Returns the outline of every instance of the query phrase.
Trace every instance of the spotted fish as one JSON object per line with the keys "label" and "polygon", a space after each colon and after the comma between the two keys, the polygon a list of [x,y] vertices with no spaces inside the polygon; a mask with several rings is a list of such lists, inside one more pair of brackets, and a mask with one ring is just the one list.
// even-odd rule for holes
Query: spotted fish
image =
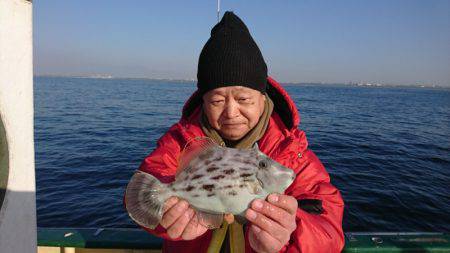
{"label": "spotted fish", "polygon": [[213,143],[210,139],[206,139],[199,145],[192,145],[184,149],[179,162],[179,169],[174,182],[167,184],[162,183],[152,175],[138,170],[132,177],[127,187],[125,200],[128,213],[135,222],[141,225],[152,229],[156,227],[162,219],[164,202],[171,196],[176,196],[185,200],[195,209],[201,223],[211,228],[219,227],[223,219],[223,214],[230,213],[234,214],[239,221],[245,222],[244,214],[251,201],[257,198],[265,199],[272,192],[282,193],[296,179],[293,170],[285,167],[271,159],[259,150],[256,145],[250,149],[238,149],[222,147]]}

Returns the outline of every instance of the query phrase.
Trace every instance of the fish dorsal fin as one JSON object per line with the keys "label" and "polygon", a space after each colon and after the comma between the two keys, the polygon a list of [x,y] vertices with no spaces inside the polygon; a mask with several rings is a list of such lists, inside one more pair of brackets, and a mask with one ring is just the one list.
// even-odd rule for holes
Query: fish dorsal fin
{"label": "fish dorsal fin", "polygon": [[195,137],[186,143],[179,157],[178,162],[178,166],[177,170],[176,175],[177,176],[184,171],[188,172],[193,169],[192,166],[189,166],[191,162],[195,159],[204,155],[210,155],[214,148],[219,147],[211,138],[207,137]]}

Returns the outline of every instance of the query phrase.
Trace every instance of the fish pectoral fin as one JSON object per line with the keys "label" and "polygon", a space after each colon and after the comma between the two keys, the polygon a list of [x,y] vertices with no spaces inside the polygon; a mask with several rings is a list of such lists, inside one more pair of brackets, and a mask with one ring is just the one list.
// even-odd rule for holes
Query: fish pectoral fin
{"label": "fish pectoral fin", "polygon": [[251,182],[247,182],[247,186],[249,190],[249,192],[255,195],[259,195],[262,191],[263,189],[260,183],[258,182],[260,181],[255,181]]}
{"label": "fish pectoral fin", "polygon": [[207,212],[197,210],[196,213],[198,220],[198,222],[209,229],[214,229],[219,228],[222,224],[224,215],[222,214],[209,213]]}

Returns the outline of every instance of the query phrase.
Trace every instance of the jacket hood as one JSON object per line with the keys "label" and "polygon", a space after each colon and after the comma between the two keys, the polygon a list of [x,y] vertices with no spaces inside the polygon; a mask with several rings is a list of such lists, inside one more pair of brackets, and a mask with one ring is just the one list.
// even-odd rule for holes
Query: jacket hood
{"label": "jacket hood", "polygon": [[[295,104],[284,88],[282,88],[280,84],[270,77],[267,77],[267,86],[266,91],[268,95],[274,103],[274,110],[279,116],[287,128],[290,130],[299,126],[300,120],[300,116],[297,109]],[[202,96],[197,89],[186,102],[183,108],[182,115],[182,120],[189,120],[189,118],[199,113],[202,102]]]}

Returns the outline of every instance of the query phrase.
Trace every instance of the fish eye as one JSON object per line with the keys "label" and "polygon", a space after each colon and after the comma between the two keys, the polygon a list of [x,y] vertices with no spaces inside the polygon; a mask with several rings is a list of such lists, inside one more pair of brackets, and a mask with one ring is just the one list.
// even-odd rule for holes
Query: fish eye
{"label": "fish eye", "polygon": [[267,161],[263,160],[262,159],[259,163],[259,167],[263,169],[267,168],[268,164],[267,165]]}

